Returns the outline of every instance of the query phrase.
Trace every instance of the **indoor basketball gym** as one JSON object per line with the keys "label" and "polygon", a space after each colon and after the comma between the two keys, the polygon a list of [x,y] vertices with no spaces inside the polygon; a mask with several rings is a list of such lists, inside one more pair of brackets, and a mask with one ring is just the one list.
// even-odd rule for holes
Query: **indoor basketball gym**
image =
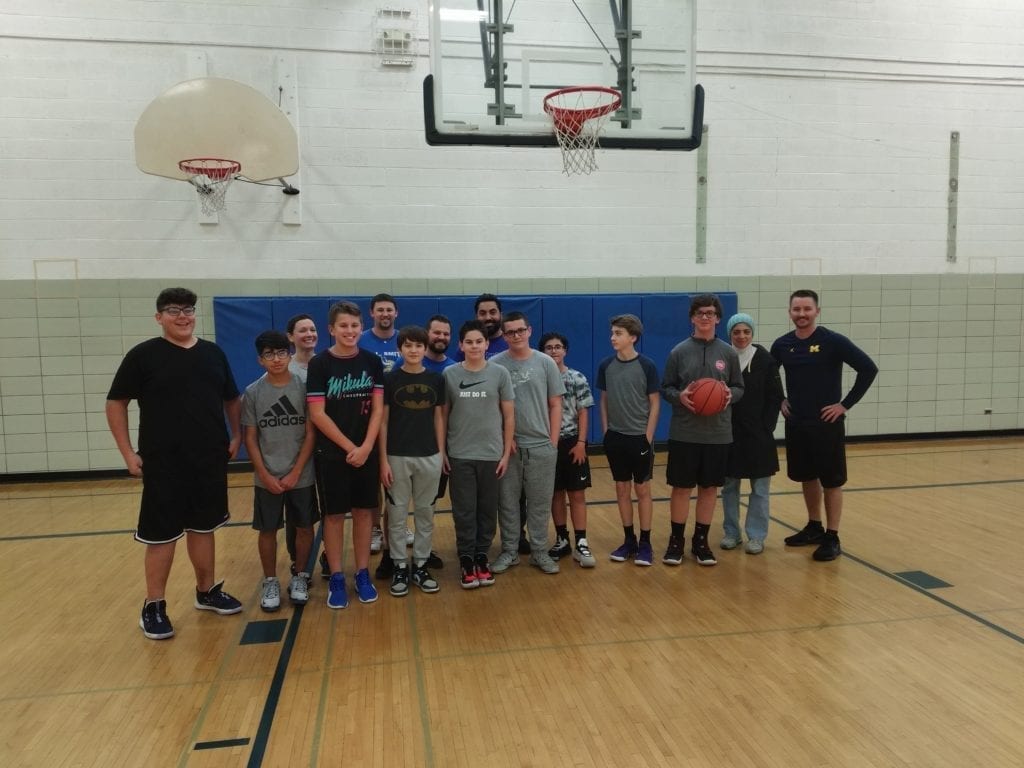
{"label": "indoor basketball gym", "polygon": [[[1023,258],[1020,40],[1024,10],[975,1],[756,4],[656,0],[417,0],[407,3],[185,0],[92,4],[87,9],[42,0],[0,8],[1,164],[0,265],[0,552],[8,571],[0,597],[0,764],[16,766],[824,766],[1024,766],[1024,614],[1019,491],[1024,480]],[[772,478],[769,532],[762,555],[721,549],[721,502],[710,530],[718,566],[615,563],[607,557],[623,537],[595,407],[592,411],[588,535],[598,566],[584,569],[565,559],[554,576],[522,563],[485,590],[460,590],[450,498],[437,501],[433,547],[444,560],[438,593],[391,597],[332,612],[317,568],[308,605],[261,611],[251,468],[242,462],[228,474],[231,522],[216,533],[216,576],[244,607],[226,617],[192,609],[194,576],[182,543],[166,591],[176,636],[156,642],[139,632],[144,547],[133,541],[142,484],[128,476],[103,414],[111,379],[128,350],[161,332],[153,317],[156,294],[178,284],[197,292],[196,333],[226,350],[239,389],[259,375],[251,340],[302,310],[316,319],[322,351],[329,343],[326,308],[340,298],[367,305],[377,292],[396,296],[399,327],[443,310],[456,325],[472,316],[474,297],[491,292],[530,317],[534,341],[556,329],[572,340],[566,361],[590,379],[609,353],[608,318],[629,311],[645,321],[638,349],[662,369],[668,351],[692,331],[686,312],[693,294],[715,293],[728,316],[739,310],[755,318],[754,341],[766,347],[789,330],[788,294],[807,287],[821,294],[821,324],[848,336],[878,364],[878,379],[846,417],[848,472],[840,558],[825,563],[782,541],[807,522],[801,488],[781,471]],[[653,480],[653,548],[660,555],[669,534],[663,402]],[[347,536],[342,568],[353,570]]]}

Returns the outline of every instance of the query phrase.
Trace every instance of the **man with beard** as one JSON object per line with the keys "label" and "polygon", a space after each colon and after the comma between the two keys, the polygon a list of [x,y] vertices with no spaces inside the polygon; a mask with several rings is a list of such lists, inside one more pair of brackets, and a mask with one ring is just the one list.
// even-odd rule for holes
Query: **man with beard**
{"label": "man with beard", "polygon": [[[489,293],[483,293],[476,298],[474,305],[475,316],[478,321],[483,322],[487,335],[488,346],[485,355],[485,359],[489,359],[509,348],[502,332],[502,302],[496,295]],[[454,355],[457,362],[464,360],[461,350]]]}
{"label": "man with beard", "polygon": [[[817,292],[805,289],[795,291],[790,295],[789,314],[794,330],[778,338],[771,347],[771,355],[785,370],[787,397],[780,406],[785,422],[785,440],[788,477],[801,484],[809,521],[804,529],[784,539],[786,546],[818,545],[812,556],[815,561],[834,561],[841,553],[838,530],[842,514],[842,488],[847,479],[844,424],[847,411],[860,401],[876,377],[878,369],[870,357],[846,337],[817,324],[820,312]],[[850,366],[856,373],[855,381],[846,396],[842,397],[843,364]],[[827,528],[822,526],[823,504]]]}
{"label": "man with beard", "polygon": [[428,344],[423,360],[423,364],[427,369],[441,374],[444,369],[457,363],[446,354],[450,344],[451,334],[451,323],[447,316],[438,314],[431,317],[427,324]]}
{"label": "man with beard", "polygon": [[397,303],[391,295],[384,293],[379,293],[371,298],[370,305],[370,315],[374,324],[360,336],[359,347],[375,354],[380,358],[384,366],[385,373],[389,373],[397,365],[401,365],[401,357],[397,342],[397,333],[395,327],[395,322],[398,316]]}

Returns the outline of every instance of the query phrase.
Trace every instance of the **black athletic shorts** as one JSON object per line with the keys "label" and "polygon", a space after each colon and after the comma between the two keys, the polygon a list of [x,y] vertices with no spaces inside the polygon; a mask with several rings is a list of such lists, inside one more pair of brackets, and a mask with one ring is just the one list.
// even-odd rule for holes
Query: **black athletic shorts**
{"label": "black athletic shorts", "polygon": [[264,488],[257,486],[254,489],[254,508],[252,525],[253,529],[264,532],[276,531],[284,526],[286,511],[288,521],[297,528],[312,528],[317,519],[314,486],[294,488],[281,494],[275,494]]}
{"label": "black athletic shorts", "polygon": [[729,444],[708,444],[669,440],[668,445],[668,460],[666,474],[667,484],[674,488],[689,488],[698,487],[705,488],[724,486],[728,468]]}
{"label": "black athletic shorts", "polygon": [[788,477],[793,481],[800,482],[819,480],[823,488],[831,488],[842,487],[847,481],[847,472],[845,448],[845,429],[843,420],[831,423],[822,421],[815,424],[807,425],[795,424],[787,420],[785,424],[785,441]]}
{"label": "black athletic shorts", "polygon": [[591,487],[591,471],[588,457],[581,465],[573,462],[570,452],[579,441],[577,435],[559,440],[554,485],[554,491],[578,491]]}
{"label": "black athletic shorts", "polygon": [[226,449],[201,456],[191,455],[184,461],[179,458],[154,455],[143,456],[143,491],[135,539],[146,544],[169,543],[182,537],[186,531],[208,533],[228,522],[227,466],[228,456]]}
{"label": "black athletic shorts", "polygon": [[617,482],[628,482],[643,483],[648,481],[653,477],[654,452],[645,435],[626,435],[609,430],[605,434],[603,443],[613,479]]}
{"label": "black athletic shorts", "polygon": [[372,510],[380,505],[380,494],[379,459],[374,449],[362,467],[354,467],[347,463],[344,457],[339,455],[327,455],[317,450],[314,460],[321,511],[324,516],[347,514],[354,509],[365,509]]}

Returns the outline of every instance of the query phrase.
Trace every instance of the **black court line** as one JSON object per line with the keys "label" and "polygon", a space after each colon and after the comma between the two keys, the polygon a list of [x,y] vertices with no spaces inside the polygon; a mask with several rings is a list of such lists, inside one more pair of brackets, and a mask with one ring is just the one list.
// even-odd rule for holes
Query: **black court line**
{"label": "black court line", "polygon": [[[306,605],[295,605],[292,618],[285,636],[257,730],[253,742],[253,747],[247,764],[248,768],[258,768],[262,765],[281,693]],[[312,569],[316,564],[316,554],[320,550],[322,538],[322,525],[314,536],[306,572],[313,573]]]}
{"label": "black court line", "polygon": [[229,739],[204,742],[197,742],[194,746],[194,750],[205,750],[247,745],[251,741],[247,738],[238,738],[234,739]]}
{"label": "black court line", "polygon": [[[884,486],[858,488],[844,487],[844,493],[914,490],[1013,484],[1024,483],[1024,478],[1011,478],[1009,479],[965,481],[916,485]],[[6,536],[0,536],[0,543],[10,542],[130,534],[136,529],[107,529],[109,530]],[[616,499],[603,499],[601,500],[587,500],[587,506],[598,506],[613,505],[617,503]],[[243,527],[251,527],[251,520],[227,522],[222,528]],[[803,491],[794,490],[792,491],[772,491],[770,496],[801,496]],[[451,515],[451,509],[436,509],[435,515]],[[670,497],[652,497],[652,502],[668,502]]]}

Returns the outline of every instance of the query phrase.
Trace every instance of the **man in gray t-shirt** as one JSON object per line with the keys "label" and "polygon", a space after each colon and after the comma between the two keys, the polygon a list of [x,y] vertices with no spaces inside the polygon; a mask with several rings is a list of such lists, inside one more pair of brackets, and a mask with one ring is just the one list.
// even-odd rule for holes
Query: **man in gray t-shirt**
{"label": "man in gray t-shirt", "polygon": [[526,495],[527,527],[531,550],[530,564],[539,568],[545,573],[557,573],[560,567],[548,554],[548,525],[557,459],[557,446],[561,423],[562,396],[566,389],[557,366],[551,358],[528,347],[531,330],[526,316],[519,311],[504,315],[502,328],[510,349],[495,356],[490,362],[508,369],[515,392],[515,450],[510,458],[508,470],[500,482],[499,522],[502,551],[492,565],[492,570],[498,574],[519,562],[518,551],[520,524],[520,496]]}

